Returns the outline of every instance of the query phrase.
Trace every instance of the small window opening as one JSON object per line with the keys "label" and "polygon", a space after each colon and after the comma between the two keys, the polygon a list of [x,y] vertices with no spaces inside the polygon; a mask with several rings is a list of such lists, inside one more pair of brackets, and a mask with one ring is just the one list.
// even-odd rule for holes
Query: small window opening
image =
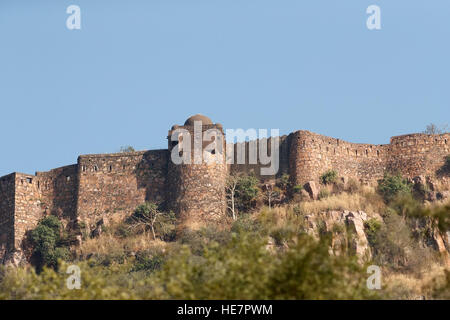
{"label": "small window opening", "polygon": [[70,176],[66,176],[66,180],[68,183],[71,179],[71,177]]}
{"label": "small window opening", "polygon": [[112,172],[112,165],[110,165],[109,168],[109,172]]}
{"label": "small window opening", "polygon": [[98,166],[95,165],[94,167],[94,171],[97,172],[98,170]]}
{"label": "small window opening", "polygon": [[30,184],[32,184],[32,178],[27,178],[27,182]]}

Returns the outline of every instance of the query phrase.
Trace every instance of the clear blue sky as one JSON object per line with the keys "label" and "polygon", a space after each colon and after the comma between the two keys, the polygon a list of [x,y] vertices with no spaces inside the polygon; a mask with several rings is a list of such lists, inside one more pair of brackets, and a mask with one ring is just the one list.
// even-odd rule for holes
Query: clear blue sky
{"label": "clear blue sky", "polygon": [[[374,0],[343,1],[327,0],[141,0],[56,0],[50,1],[0,0],[0,176],[15,171],[32,173],[74,163],[79,154],[117,152],[122,145],[131,145],[142,150],[166,147],[167,130],[175,123],[182,124],[190,114],[204,113],[226,128],[279,128],[282,134],[304,129],[354,142],[388,143],[390,136],[421,131],[429,122],[450,123],[450,1]],[[366,27],[366,8],[373,3],[381,7],[382,30],[370,32]],[[81,7],[82,30],[66,29],[66,9],[71,3]]]}

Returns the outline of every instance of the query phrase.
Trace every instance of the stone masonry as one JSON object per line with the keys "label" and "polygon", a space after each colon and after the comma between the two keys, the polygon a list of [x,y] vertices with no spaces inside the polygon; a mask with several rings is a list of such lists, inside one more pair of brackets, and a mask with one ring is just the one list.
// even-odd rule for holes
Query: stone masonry
{"label": "stone masonry", "polygon": [[[171,153],[179,142],[171,140],[172,132],[180,128],[192,133],[195,120],[202,122],[202,132],[211,128],[223,134],[222,126],[201,115],[195,115],[187,120],[183,126],[175,125],[169,130],[168,149],[114,154],[84,155],[79,157],[76,164],[33,175],[13,173],[0,178],[0,262],[22,250],[23,242],[27,232],[35,227],[41,218],[50,214],[56,215],[68,225],[84,225],[91,231],[101,219],[127,216],[140,204],[146,201],[156,202],[175,212],[181,225],[191,227],[206,221],[217,221],[226,213],[225,186],[228,174],[259,174],[262,164],[248,164],[248,145],[253,142],[237,143],[222,149],[233,150],[236,158],[236,149],[245,147],[246,162],[242,164],[227,164],[225,150],[221,156],[223,161],[197,164],[174,164],[171,160]],[[318,183],[321,174],[330,169],[336,170],[342,178],[352,178],[364,183],[371,183],[381,178],[385,172],[400,172],[404,177],[433,176],[443,165],[446,157],[450,152],[450,134],[431,135],[421,134],[411,134],[391,138],[389,145],[355,144],[305,131],[297,131],[280,138],[280,164],[277,176],[288,173],[293,185],[303,185],[308,182]],[[197,137],[192,134],[192,144]]]}

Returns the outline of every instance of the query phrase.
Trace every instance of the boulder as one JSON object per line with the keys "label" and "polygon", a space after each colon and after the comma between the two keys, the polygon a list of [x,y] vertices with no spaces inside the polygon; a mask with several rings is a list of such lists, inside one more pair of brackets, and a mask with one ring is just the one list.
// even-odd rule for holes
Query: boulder
{"label": "boulder", "polygon": [[[364,223],[369,218],[365,212],[361,211],[335,210],[331,210],[316,216],[310,215],[305,216],[305,224],[307,227],[307,233],[317,238],[318,238],[320,233],[331,234],[331,242],[330,253],[339,254],[340,252],[340,248],[349,246],[351,251],[362,261],[371,256],[371,252],[364,228]],[[371,217],[376,219],[382,221],[381,215],[372,215]],[[345,229],[350,230],[353,237],[348,238]]]}
{"label": "boulder", "polygon": [[347,228],[352,231],[355,237],[351,241],[351,247],[354,252],[358,257],[362,259],[370,256],[370,249],[368,241],[365,232],[364,227],[364,223],[367,219],[367,213],[360,211],[355,212],[348,212],[345,216]]}
{"label": "boulder", "polygon": [[318,199],[319,191],[319,189],[315,181],[308,181],[304,186],[304,188],[308,193],[311,199],[316,200]]}

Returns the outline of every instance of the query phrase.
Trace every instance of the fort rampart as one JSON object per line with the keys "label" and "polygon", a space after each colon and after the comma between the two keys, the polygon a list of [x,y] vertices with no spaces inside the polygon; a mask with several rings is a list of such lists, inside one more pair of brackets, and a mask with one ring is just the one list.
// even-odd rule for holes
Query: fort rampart
{"label": "fort rampart", "polygon": [[[94,228],[100,219],[111,217],[121,217],[129,214],[140,204],[146,201],[156,202],[174,210],[184,222],[194,217],[218,218],[225,213],[225,181],[228,174],[254,174],[262,178],[268,178],[259,175],[262,166],[258,158],[254,164],[249,163],[249,142],[232,145],[230,150],[234,151],[234,163],[176,165],[170,161],[170,154],[176,143],[170,140],[170,133],[179,126],[174,126],[169,133],[169,149],[115,154],[83,155],[79,157],[76,164],[33,175],[14,173],[0,178],[0,261],[11,251],[19,250],[28,230],[33,229],[41,218],[50,214],[56,215],[68,224],[77,224],[82,222],[90,229]],[[443,165],[446,157],[450,152],[450,134],[433,135],[421,134],[411,134],[391,138],[390,143],[383,145],[357,144],[305,131],[296,131],[287,136],[279,137],[279,169],[276,176],[288,173],[294,185],[302,185],[309,181],[319,182],[320,175],[330,169],[336,170],[341,177],[356,179],[364,183],[372,183],[383,177],[385,172],[396,172],[411,178],[420,175],[434,176]],[[237,151],[240,147],[245,149],[245,164],[237,163]],[[213,125],[205,116],[205,127],[215,128],[223,132],[220,124]],[[189,118],[182,128],[191,129]]]}

